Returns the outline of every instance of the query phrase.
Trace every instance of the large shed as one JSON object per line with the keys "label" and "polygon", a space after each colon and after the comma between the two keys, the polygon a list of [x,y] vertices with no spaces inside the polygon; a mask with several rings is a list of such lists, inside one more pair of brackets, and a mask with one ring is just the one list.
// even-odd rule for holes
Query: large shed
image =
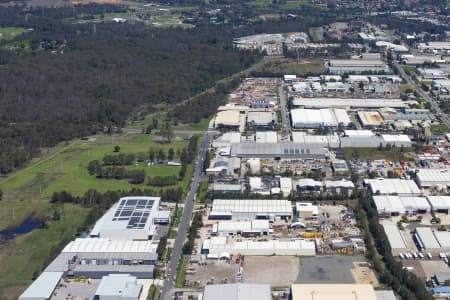
{"label": "large shed", "polygon": [[52,295],[63,275],[63,272],[44,272],[19,296],[19,300],[49,300],[52,296]]}
{"label": "large shed", "polygon": [[209,219],[268,219],[272,220],[279,219],[290,219],[293,211],[290,201],[286,200],[271,200],[249,199],[214,199],[212,208]]}
{"label": "large shed", "polygon": [[394,179],[388,178],[390,179],[384,178],[377,179],[364,179],[364,184],[369,186],[371,192],[374,194],[378,193],[382,195],[394,194],[400,196],[421,196],[422,193],[416,184],[413,180],[407,180],[392,178]]}
{"label": "large shed", "polygon": [[233,284],[226,284],[206,285],[205,290],[203,296],[203,300],[265,300],[271,300],[270,285],[264,284],[251,284],[235,283]]}
{"label": "large shed", "polygon": [[432,211],[435,212],[442,213],[446,213],[448,214],[450,210],[450,196],[427,196],[429,202],[431,206]]}
{"label": "large shed", "polygon": [[443,188],[448,188],[450,185],[450,169],[419,169],[417,173],[417,183],[422,187],[436,187],[440,186]]}
{"label": "large shed", "polygon": [[403,235],[399,230],[397,226],[393,224],[384,224],[383,227],[391,247],[393,256],[394,255],[398,255],[399,253],[403,253],[408,251],[406,242]]}

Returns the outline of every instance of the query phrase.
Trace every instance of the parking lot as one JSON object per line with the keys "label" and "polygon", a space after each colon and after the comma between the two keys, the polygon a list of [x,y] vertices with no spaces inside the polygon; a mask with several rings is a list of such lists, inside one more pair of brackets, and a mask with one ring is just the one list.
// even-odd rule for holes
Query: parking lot
{"label": "parking lot", "polygon": [[355,267],[354,262],[358,262],[363,259],[360,257],[334,256],[328,256],[326,257],[314,257],[302,258],[300,262],[300,267],[299,274],[296,280],[296,283],[318,283],[322,284],[329,283],[356,283],[351,270]]}

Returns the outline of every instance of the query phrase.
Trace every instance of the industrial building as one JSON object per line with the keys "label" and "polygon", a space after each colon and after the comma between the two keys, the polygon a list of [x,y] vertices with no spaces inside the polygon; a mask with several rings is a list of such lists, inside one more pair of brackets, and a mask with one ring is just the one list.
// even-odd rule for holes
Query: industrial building
{"label": "industrial building", "polygon": [[322,182],[309,178],[301,178],[303,179],[299,179],[296,184],[296,188],[297,192],[319,192],[322,190],[322,186],[323,186]]}
{"label": "industrial building", "polygon": [[340,180],[325,180],[324,183],[324,188],[326,192],[330,193],[343,194],[350,195],[352,194],[355,187],[354,183],[353,182],[349,180],[342,179]]}
{"label": "industrial building", "polygon": [[395,195],[374,195],[373,199],[377,208],[378,213],[381,215],[390,215],[411,214],[421,214],[426,213],[432,211],[429,203],[425,197],[403,196],[402,197]]}
{"label": "industrial building", "polygon": [[292,300],[326,300],[330,299],[337,300],[355,300],[359,299],[370,300],[377,300],[377,298],[373,286],[370,284],[309,284],[292,284],[291,288],[292,292]]}
{"label": "industrial building", "polygon": [[226,284],[206,285],[203,296],[203,300],[265,300],[272,300],[270,285],[262,284],[250,284],[236,283],[234,284]]}
{"label": "industrial building", "polygon": [[212,209],[208,219],[228,220],[259,219],[277,220],[275,219],[290,219],[292,215],[292,207],[290,201],[284,200],[278,200],[232,199],[215,199],[213,202]]}
{"label": "industrial building", "polygon": [[431,208],[433,212],[442,213],[447,213],[447,215],[450,211],[450,196],[427,196],[427,198],[431,206]]}
{"label": "industrial building", "polygon": [[222,111],[219,111],[216,116],[215,119],[214,124],[214,128],[218,129],[235,130],[239,129],[241,116],[240,111],[236,110],[226,110]]}
{"label": "industrial building", "polygon": [[52,296],[54,291],[58,285],[63,275],[63,272],[44,272],[17,298],[20,300],[49,300]]}
{"label": "industrial building", "polygon": [[318,145],[325,147],[338,148],[340,144],[339,138],[337,134],[336,133],[328,135],[312,135],[302,131],[294,131],[290,134],[292,134],[292,138],[293,142],[297,144]]}
{"label": "industrial building", "polygon": [[340,147],[345,148],[349,147],[356,148],[360,147],[367,148],[375,148],[381,146],[379,145],[385,146],[389,144],[391,146],[408,148],[412,146],[412,142],[410,138],[406,135],[402,134],[389,134],[375,135],[372,131],[368,130],[345,130],[344,135],[340,137]]}
{"label": "industrial building", "polygon": [[406,245],[405,239],[403,235],[398,228],[398,226],[393,224],[383,224],[383,226],[384,230],[389,242],[392,252],[393,255],[398,255],[399,253],[403,253],[408,252],[407,243]]}
{"label": "industrial building", "polygon": [[291,115],[292,127],[297,128],[313,128],[328,127],[347,126],[351,123],[350,119],[345,110],[341,109],[291,109]]}
{"label": "industrial building", "polygon": [[438,252],[441,250],[445,251],[447,249],[442,249],[442,248],[435,236],[435,231],[428,227],[417,227],[414,236],[416,243],[417,241],[418,247],[419,249],[428,251],[433,252]]}
{"label": "industrial building", "polygon": [[419,169],[417,173],[417,177],[416,178],[417,182],[420,187],[428,188],[433,187],[438,187],[446,189],[450,186],[450,169]]}
{"label": "industrial building", "polygon": [[213,225],[212,230],[212,235],[221,235],[225,236],[230,235],[240,235],[246,237],[254,237],[269,234],[271,231],[268,220],[252,220],[248,221],[219,221]]}
{"label": "industrial building", "polygon": [[95,298],[99,300],[138,300],[143,288],[143,285],[137,283],[137,278],[128,274],[112,274],[103,277],[95,293]]}
{"label": "industrial building", "polygon": [[286,158],[309,159],[325,159],[326,157],[324,148],[319,145],[309,145],[286,142],[274,143],[259,143],[241,142],[243,143],[231,144],[231,156],[245,158],[251,158],[255,157],[262,158],[269,158],[273,159],[278,158]]}
{"label": "industrial building", "polygon": [[386,107],[399,108],[409,108],[409,103],[400,99],[391,99],[377,98],[373,99],[369,98],[358,98],[360,99],[352,98],[309,98],[295,97],[292,102],[294,107],[307,108],[347,108],[360,109],[364,108],[373,109]]}
{"label": "industrial building", "polygon": [[377,300],[397,300],[397,298],[393,291],[391,290],[375,290],[375,295],[376,293]]}
{"label": "industrial building", "polygon": [[319,215],[319,211],[317,206],[310,203],[301,202],[297,202],[296,205],[295,214],[298,221],[315,221],[317,220]]}
{"label": "industrial building", "polygon": [[292,186],[293,188],[292,182],[292,178],[288,177],[280,177],[280,189],[283,194],[285,197],[289,195],[292,191]]}
{"label": "industrial building", "polygon": [[325,63],[328,73],[333,74],[341,75],[346,74],[357,74],[368,73],[377,74],[386,73],[390,73],[390,70],[386,63],[385,63],[379,59],[332,59]]}
{"label": "industrial building", "polygon": [[374,194],[378,193],[382,195],[390,195],[394,194],[400,196],[421,196],[422,193],[416,184],[413,180],[393,179],[381,178],[376,179],[365,179],[364,182],[365,185],[369,186],[370,191]]}
{"label": "industrial building", "polygon": [[241,240],[233,241],[224,236],[219,236],[217,237],[212,237],[203,241],[202,246],[201,253],[207,255],[207,258],[215,259],[228,258],[232,255],[236,255],[236,254],[257,256],[262,255],[264,256],[269,255],[285,255],[316,256],[316,250],[314,241],[302,239],[294,239],[254,240]]}
{"label": "industrial building", "polygon": [[384,121],[383,117],[381,116],[379,112],[375,111],[358,111],[357,116],[362,126],[366,128],[377,127],[383,125]]}
{"label": "industrial building", "polygon": [[170,214],[159,212],[160,197],[125,197],[120,199],[118,203],[114,204],[96,223],[93,229],[90,233],[90,237],[97,237],[115,239],[129,239],[127,240],[137,239],[142,240],[151,239],[155,231],[157,223],[170,224]]}
{"label": "industrial building", "polygon": [[276,124],[276,116],[274,112],[266,111],[249,111],[247,114],[247,118],[246,122],[247,128],[256,129],[275,129],[277,125]]}

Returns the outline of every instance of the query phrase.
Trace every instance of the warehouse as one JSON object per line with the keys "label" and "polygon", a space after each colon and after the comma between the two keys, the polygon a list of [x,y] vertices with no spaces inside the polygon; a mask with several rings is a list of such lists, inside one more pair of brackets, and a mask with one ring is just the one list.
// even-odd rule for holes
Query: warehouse
{"label": "warehouse", "polygon": [[295,212],[297,220],[298,221],[302,222],[303,221],[315,221],[317,220],[319,215],[319,211],[317,206],[310,203],[298,202],[296,202],[296,212]]}
{"label": "warehouse", "polygon": [[400,200],[405,210],[406,215],[407,214],[423,214],[431,211],[431,208],[429,203],[425,197],[419,197],[407,196],[405,197],[399,197]]}
{"label": "warehouse", "polygon": [[239,128],[240,124],[240,111],[236,110],[225,110],[223,111],[219,111],[216,116],[214,123],[214,128],[219,129],[236,130]]}
{"label": "warehouse", "polygon": [[349,117],[345,110],[341,109],[291,109],[291,115],[292,127],[297,128],[314,128],[327,127],[348,126],[351,122]]}
{"label": "warehouse", "polygon": [[246,122],[247,128],[256,129],[272,129],[276,128],[276,116],[273,112],[267,111],[252,111],[247,113],[247,118]]}
{"label": "warehouse", "polygon": [[241,199],[237,200],[233,199],[214,199],[212,208],[209,219],[220,219],[224,220],[229,219],[237,220],[242,219],[262,219],[275,220],[282,219],[289,220],[292,215],[292,207],[290,202],[286,200],[256,200],[252,199],[246,200]]}
{"label": "warehouse", "polygon": [[246,237],[254,237],[264,235],[268,235],[271,231],[268,220],[251,220],[249,221],[220,221],[214,224],[212,228],[212,234],[225,236],[230,235],[240,235]]}
{"label": "warehouse", "polygon": [[355,74],[370,73],[374,74],[383,73],[390,73],[390,69],[384,62],[379,59],[330,59],[325,65],[327,69],[328,73],[333,74],[341,75],[346,74]]}
{"label": "warehouse", "polygon": [[373,198],[375,204],[379,215],[396,216],[400,215],[405,213],[405,209],[403,205],[398,196],[390,195],[374,195]]}
{"label": "warehouse", "polygon": [[340,143],[339,142],[339,138],[336,133],[328,135],[312,135],[302,131],[294,131],[290,134],[292,134],[292,138],[293,142],[298,144],[317,145],[324,147],[338,148]]}
{"label": "warehouse", "polygon": [[286,158],[309,159],[325,159],[325,151],[323,147],[319,145],[309,145],[286,142],[274,143],[244,143],[232,144],[231,147],[231,157],[252,158],[256,157],[261,158],[281,159]]}
{"label": "warehouse", "polygon": [[[90,234],[91,237],[98,237],[116,239],[151,239],[154,234],[156,227],[155,218],[158,214],[159,205],[160,201],[160,197],[123,197],[107,211],[96,223]],[[166,224],[170,222],[170,217],[166,220],[157,219]]]}
{"label": "warehouse", "polygon": [[396,147],[401,147],[408,148],[412,146],[412,142],[408,136],[403,134],[385,134],[381,135],[383,142],[382,141],[383,146],[390,145]]}
{"label": "warehouse", "polygon": [[52,297],[53,293],[61,279],[63,275],[63,272],[44,272],[19,296],[19,300],[48,300]]}
{"label": "warehouse", "polygon": [[440,231],[436,230],[435,229],[434,234],[435,237],[442,249],[440,250],[444,250],[446,251],[450,250],[450,232],[446,231]]}
{"label": "warehouse", "polygon": [[330,299],[337,300],[377,300],[377,298],[373,286],[370,284],[311,284],[292,284],[291,288],[292,292],[292,300],[326,300]]}
{"label": "warehouse", "polygon": [[409,108],[408,102],[403,101],[400,99],[366,98],[358,98],[360,99],[352,98],[309,98],[295,97],[292,102],[294,107],[307,108],[351,108],[358,109],[364,108],[373,109],[386,107],[399,108]]}
{"label": "warehouse", "polygon": [[241,141],[241,134],[238,132],[226,132],[222,135],[218,137],[213,141],[212,145],[214,148],[229,147],[231,143],[240,143]]}
{"label": "warehouse", "polygon": [[350,195],[352,194],[355,187],[353,182],[349,180],[342,179],[340,180],[325,180],[324,183],[325,191],[332,193]]}
{"label": "warehouse", "polygon": [[213,237],[210,239],[203,240],[201,253],[206,254],[210,257],[227,258],[231,255],[241,254],[242,255],[252,255],[256,256],[263,255],[263,256],[270,255],[287,255],[316,256],[315,243],[313,241],[302,239],[295,239],[257,240],[240,240],[234,241],[225,237]]}
{"label": "warehouse", "polygon": [[395,194],[401,196],[421,196],[422,193],[414,181],[410,180],[394,179],[381,178],[377,179],[365,179],[364,184],[369,186],[371,192],[374,194],[378,192],[382,195],[391,194]]}
{"label": "warehouse", "polygon": [[399,230],[397,225],[391,224],[383,224],[383,227],[389,242],[392,252],[393,255],[397,255],[400,253],[404,253],[408,251],[406,242],[402,234]]}
{"label": "warehouse", "polygon": [[303,179],[299,179],[296,184],[296,188],[297,192],[319,192],[321,191],[323,186],[322,182],[314,180],[315,179],[309,178],[301,178]]}
{"label": "warehouse", "polygon": [[450,196],[427,196],[427,198],[431,206],[432,211],[434,212],[443,213],[447,213],[447,215],[450,211]]}
{"label": "warehouse", "polygon": [[149,241],[111,240],[103,238],[78,238],[68,244],[56,258],[49,264],[45,270],[47,272],[63,272],[69,276],[84,276],[92,278],[101,278],[109,274],[116,273],[124,273],[133,275],[142,278],[152,278],[154,266],[157,261],[157,253],[158,241]]}
{"label": "warehouse", "polygon": [[430,188],[431,187],[435,187],[448,188],[450,185],[450,169],[419,169],[417,173],[417,182],[420,187]]}
{"label": "warehouse", "polygon": [[270,285],[262,284],[252,284],[234,283],[232,284],[223,284],[207,285],[206,284],[202,300],[272,300]]}
{"label": "warehouse", "polygon": [[360,122],[363,127],[376,127],[381,126],[384,122],[383,118],[382,117],[379,112],[375,111],[359,111],[357,114],[358,118]]}
{"label": "warehouse", "polygon": [[418,249],[436,252],[442,249],[436,238],[432,229],[428,227],[417,227],[415,232],[414,237],[418,245]]}
{"label": "warehouse", "polygon": [[108,300],[138,300],[141,293],[143,289],[143,285],[137,283],[137,278],[128,274],[112,274],[103,277],[95,293],[94,299],[103,300],[103,299]]}

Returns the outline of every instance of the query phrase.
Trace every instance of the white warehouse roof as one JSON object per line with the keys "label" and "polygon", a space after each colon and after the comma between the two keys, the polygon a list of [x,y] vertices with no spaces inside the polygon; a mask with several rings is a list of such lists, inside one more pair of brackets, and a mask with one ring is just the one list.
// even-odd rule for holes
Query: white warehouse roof
{"label": "white warehouse roof", "polygon": [[435,237],[431,228],[427,227],[417,227],[416,230],[416,235],[418,239],[422,244],[426,250],[437,249],[441,248],[440,244],[438,242]]}
{"label": "white warehouse roof", "polygon": [[212,213],[233,213],[237,212],[252,213],[279,213],[290,214],[292,211],[292,207],[290,201],[286,200],[270,200],[248,199],[214,199],[213,202]]}
{"label": "white warehouse roof", "polygon": [[417,178],[418,184],[422,187],[429,187],[438,185],[449,186],[450,184],[450,169],[419,169],[417,174]]}
{"label": "white warehouse roof", "polygon": [[378,190],[380,194],[387,194],[410,195],[420,195],[422,194],[415,182],[411,180],[393,179],[380,178],[378,179],[364,179],[365,184],[369,185],[370,189],[371,189],[372,193],[376,193]]}
{"label": "white warehouse roof", "polygon": [[313,127],[330,126],[335,127],[342,123],[345,127],[346,126],[351,123],[350,119],[345,110],[341,109],[292,109],[291,112],[292,126],[297,128],[306,127],[306,128]]}
{"label": "white warehouse roof", "polygon": [[255,135],[255,141],[258,143],[277,143],[277,132],[275,131],[257,131]]}
{"label": "white warehouse roof", "polygon": [[137,241],[129,240],[111,240],[103,238],[78,238],[68,243],[61,253],[137,253],[148,252],[146,253],[156,252],[157,247],[158,243],[154,241],[150,240]]}
{"label": "white warehouse roof", "polygon": [[402,214],[406,211],[404,207],[398,196],[386,195],[375,195],[373,197],[378,213],[383,214],[381,213],[398,214]]}
{"label": "white warehouse roof", "polygon": [[44,272],[19,296],[19,300],[45,300],[50,299],[55,289],[63,275],[63,272]]}
{"label": "white warehouse roof", "polygon": [[386,99],[380,98],[366,99],[362,98],[358,99],[346,98],[304,98],[296,97],[293,101],[293,105],[296,106],[308,108],[330,108],[334,107],[347,108],[381,108],[385,107],[402,108],[408,108],[408,103],[403,101],[400,99]]}
{"label": "white warehouse roof", "polygon": [[257,300],[271,300],[270,285],[262,284],[250,284],[236,283],[234,284],[226,284],[206,285],[203,297],[203,300]]}
{"label": "white warehouse roof", "polygon": [[391,248],[397,250],[405,250],[407,249],[407,245],[402,234],[399,230],[397,226],[398,225],[390,224],[384,224],[383,227],[390,244]]}
{"label": "white warehouse roof", "polygon": [[450,210],[450,196],[427,196],[428,200],[432,207],[433,211],[444,210]]}

